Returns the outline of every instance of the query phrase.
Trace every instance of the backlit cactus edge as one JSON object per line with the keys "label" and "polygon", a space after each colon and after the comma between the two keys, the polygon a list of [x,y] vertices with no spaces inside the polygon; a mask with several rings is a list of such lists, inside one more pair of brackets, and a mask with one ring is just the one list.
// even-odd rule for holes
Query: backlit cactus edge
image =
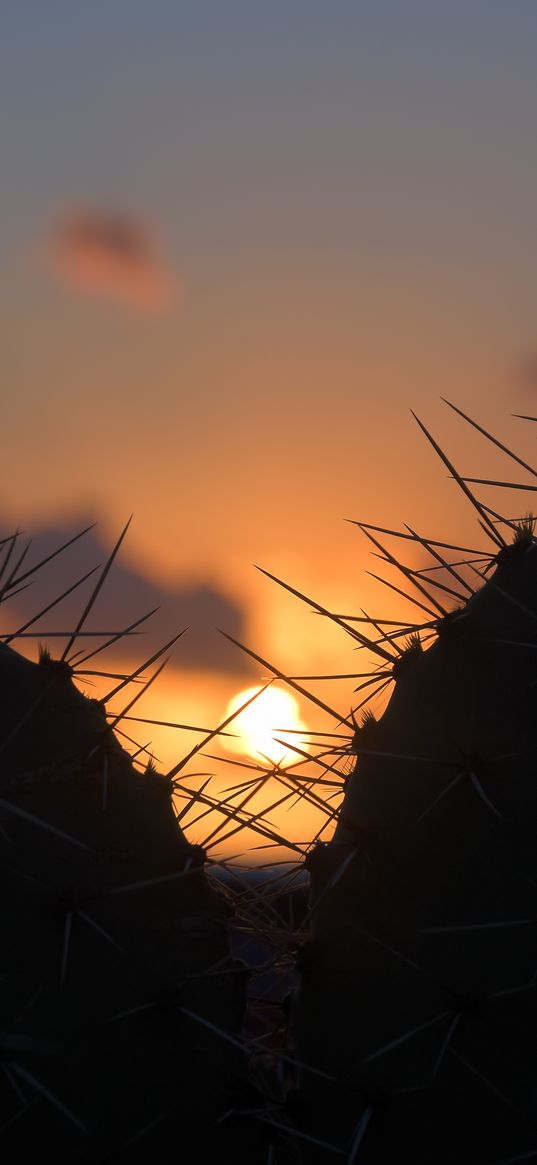
{"label": "backlit cactus edge", "polygon": [[[33,1159],[46,1145],[59,1163],[176,1161],[186,1123],[195,1130],[198,1161],[386,1164],[409,1158],[417,1165],[500,1165],[537,1158],[537,805],[534,727],[537,698],[537,545],[531,520],[502,519],[476,497],[434,440],[423,430],[473,505],[491,546],[479,552],[408,533],[443,571],[436,577],[399,565],[421,610],[422,630],[394,633],[372,623],[366,634],[346,627],[381,660],[381,682],[393,682],[392,698],[378,722],[368,713],[345,746],[356,756],[331,841],[310,847],[305,861],[312,881],[307,935],[298,953],[288,1046],[281,1054],[295,1086],[266,1101],[245,1035],[247,970],[232,957],[229,930],[234,905],[206,877],[203,851],[187,842],[172,811],[173,778],[138,769],[118,742],[103,705],[82,695],[74,685],[68,656],[31,663],[4,641],[0,646],[0,836],[3,870],[1,984],[0,1149],[6,1162]],[[13,564],[15,538],[2,545],[0,601],[20,586],[24,572]],[[535,478],[535,470],[464,416]],[[371,528],[362,527],[391,562],[397,562]]]}

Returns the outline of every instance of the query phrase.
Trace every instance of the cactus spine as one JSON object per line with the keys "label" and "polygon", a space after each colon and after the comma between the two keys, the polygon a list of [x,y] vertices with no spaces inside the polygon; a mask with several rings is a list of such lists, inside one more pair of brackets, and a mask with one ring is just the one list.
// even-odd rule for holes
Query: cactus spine
{"label": "cactus spine", "polygon": [[[295,1032],[302,1069],[296,1117],[309,1139],[305,1159],[320,1164],[342,1158],[365,1165],[412,1159],[413,1165],[492,1165],[537,1159],[537,853],[535,842],[537,807],[535,719],[537,696],[537,544],[530,519],[513,528],[492,523],[482,507],[494,544],[481,589],[436,623],[436,641],[423,652],[413,643],[393,663],[394,690],[383,716],[357,731],[353,745],[356,757],[333,840],[311,852],[312,922],[310,939],[302,953],[300,987],[295,1004]],[[507,528],[511,541],[506,543],[498,532]]]}

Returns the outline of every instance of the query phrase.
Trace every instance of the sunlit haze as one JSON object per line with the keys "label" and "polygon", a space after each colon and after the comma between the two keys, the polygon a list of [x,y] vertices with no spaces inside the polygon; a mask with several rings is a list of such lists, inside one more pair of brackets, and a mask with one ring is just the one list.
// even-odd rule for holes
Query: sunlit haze
{"label": "sunlit haze", "polygon": [[[133,668],[183,629],[164,672],[132,709],[122,729],[166,769],[199,744],[187,771],[229,786],[246,774],[230,761],[283,760],[272,738],[284,728],[323,730],[337,731],[368,692],[355,693],[365,655],[341,628],[257,569],[254,563],[331,611],[349,617],[416,618],[412,604],[365,573],[387,574],[372,545],[348,519],[399,527],[480,547],[485,536],[409,412],[413,409],[467,475],[491,477],[503,461],[439,399],[450,399],[532,460],[535,432],[513,415],[536,413],[537,5],[526,0],[464,2],[305,0],[252,5],[251,0],[118,1],[111,5],[6,0],[2,8],[0,107],[3,176],[0,223],[2,430],[0,536],[19,528],[48,549],[95,521],[84,552],[81,541],[6,606],[2,633],[15,629],[108,555],[130,514],[133,522],[92,614],[91,628],[115,631],[157,606],[160,612],[129,639],[127,656],[98,657],[103,669]],[[206,736],[229,716],[232,702],[277,675],[294,676],[337,716],[280,683],[226,730],[241,737]],[[91,580],[37,623],[17,646],[35,656],[38,632],[69,630],[91,591]],[[117,681],[87,672],[76,680],[89,695],[107,695]],[[293,805],[296,837],[308,835],[309,818]],[[118,714],[132,697],[123,690],[111,702]],[[407,562],[422,565],[420,547],[409,544]]]}

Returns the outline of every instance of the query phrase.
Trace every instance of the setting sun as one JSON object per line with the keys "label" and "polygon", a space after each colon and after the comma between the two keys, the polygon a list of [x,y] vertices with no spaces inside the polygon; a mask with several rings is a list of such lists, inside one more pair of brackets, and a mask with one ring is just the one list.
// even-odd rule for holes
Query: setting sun
{"label": "setting sun", "polygon": [[300,757],[291,747],[285,749],[285,741],[304,749],[305,745],[300,735],[301,730],[306,731],[306,726],[300,717],[298,702],[289,692],[269,686],[264,692],[260,686],[241,691],[230,700],[227,710],[228,717],[259,692],[259,696],[241,712],[229,727],[238,737],[226,740],[226,747],[235,752],[249,755],[259,760],[267,760],[280,766],[291,764]]}

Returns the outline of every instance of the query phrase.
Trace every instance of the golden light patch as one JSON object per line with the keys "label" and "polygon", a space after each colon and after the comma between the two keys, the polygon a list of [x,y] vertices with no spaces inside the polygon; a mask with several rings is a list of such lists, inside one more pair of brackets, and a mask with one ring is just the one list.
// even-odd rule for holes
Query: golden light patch
{"label": "golden light patch", "polygon": [[236,738],[226,739],[226,747],[232,751],[272,765],[288,766],[300,759],[300,755],[290,746],[306,747],[300,733],[306,731],[306,726],[300,717],[298,702],[288,691],[269,686],[264,692],[262,687],[253,687],[241,691],[230,700],[226,715],[230,715],[258,693],[261,693],[229,724],[229,731],[237,734]]}

